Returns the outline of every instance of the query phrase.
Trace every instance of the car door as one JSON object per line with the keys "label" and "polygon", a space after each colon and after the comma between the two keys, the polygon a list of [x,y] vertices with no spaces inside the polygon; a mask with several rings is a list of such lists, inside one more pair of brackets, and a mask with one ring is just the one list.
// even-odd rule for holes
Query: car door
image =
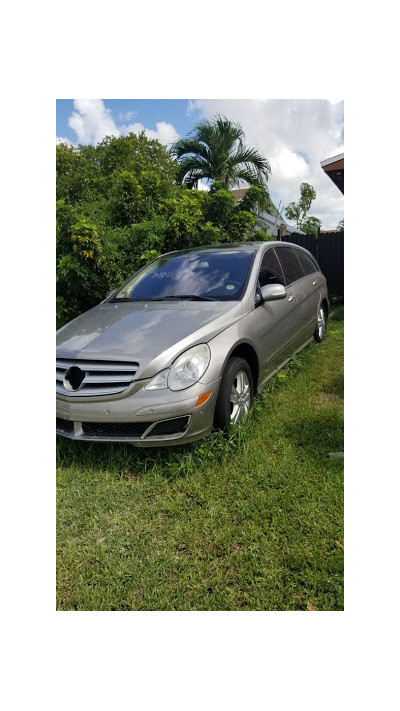
{"label": "car door", "polygon": [[[256,309],[259,326],[260,348],[262,355],[262,381],[281,364],[285,359],[296,328],[297,316],[297,303],[294,289],[288,284],[287,289],[287,295],[285,299],[265,303],[260,300]],[[281,284],[286,286],[286,280],[280,263],[273,247],[268,247],[263,256],[260,267],[257,289],[268,284]]]}
{"label": "car door", "polygon": [[311,337],[315,329],[318,309],[320,301],[320,292],[323,282],[323,278],[316,262],[311,254],[297,247],[293,247],[303,269],[304,276],[303,280],[298,283],[302,285],[302,294],[298,296],[299,305],[303,313],[302,319],[305,323],[304,337],[304,341]]}
{"label": "car door", "polygon": [[285,353],[286,357],[292,355],[294,351],[304,343],[306,339],[304,336],[307,324],[307,316],[304,309],[304,303],[307,297],[307,291],[305,282],[303,269],[294,249],[291,245],[280,245],[275,248],[284,275],[286,288],[291,288],[294,294],[295,307],[292,315],[290,336]]}

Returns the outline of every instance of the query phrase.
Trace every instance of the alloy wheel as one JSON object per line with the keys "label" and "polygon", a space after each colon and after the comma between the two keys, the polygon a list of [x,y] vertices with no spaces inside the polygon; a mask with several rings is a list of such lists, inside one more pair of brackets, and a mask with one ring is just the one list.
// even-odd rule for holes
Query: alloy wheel
{"label": "alloy wheel", "polygon": [[317,327],[318,331],[318,336],[321,341],[324,337],[326,332],[326,319],[325,310],[321,307],[320,307],[318,315]]}
{"label": "alloy wheel", "polygon": [[232,386],[230,401],[231,411],[230,420],[231,424],[236,424],[243,419],[250,409],[251,399],[250,383],[247,375],[243,370],[239,370],[236,376]]}

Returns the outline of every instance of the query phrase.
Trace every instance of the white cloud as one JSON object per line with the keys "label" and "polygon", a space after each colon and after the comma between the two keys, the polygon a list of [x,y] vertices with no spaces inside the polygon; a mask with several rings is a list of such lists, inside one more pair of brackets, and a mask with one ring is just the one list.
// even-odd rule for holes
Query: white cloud
{"label": "white cloud", "polygon": [[164,145],[167,146],[173,143],[179,136],[172,124],[162,121],[156,123],[156,130],[148,129],[144,127],[141,123],[136,123],[129,125],[120,127],[122,135],[126,135],[132,132],[138,135],[143,130],[148,138],[155,139]]}
{"label": "white cloud", "polygon": [[69,127],[76,132],[78,143],[84,144],[97,143],[107,136],[116,136],[120,135],[119,131],[111,115],[111,111],[105,107],[104,102],[100,99],[74,99],[74,106],[75,110],[69,118],[68,123]]}
{"label": "white cloud", "polygon": [[[74,99],[74,112],[69,116],[68,125],[77,134],[77,142],[81,144],[96,144],[108,136],[114,136],[127,135],[131,132],[138,134],[142,131],[150,138],[159,140],[163,145],[168,146],[179,137],[173,125],[164,121],[157,122],[155,130],[147,128],[140,123],[135,123],[127,125],[117,125],[110,111],[101,99],[90,99],[80,100]],[[128,112],[119,116],[124,120],[130,120],[136,112]]]}
{"label": "white cloud", "polygon": [[272,197],[278,206],[280,200],[285,207],[289,202],[298,200],[300,184],[304,181],[312,184],[318,196],[311,206],[310,214],[320,218],[324,229],[335,228],[343,216],[344,197],[320,167],[320,162],[343,151],[343,102],[335,100],[267,100],[190,100],[188,104],[188,113],[193,116],[196,114],[210,118],[218,112],[224,114],[232,120],[240,122],[245,132],[248,145],[256,147],[269,159],[271,166],[269,185]]}
{"label": "white cloud", "polygon": [[138,112],[136,111],[125,111],[127,112],[122,112],[118,114],[119,121],[124,122],[130,121],[136,116]]}
{"label": "white cloud", "polygon": [[287,180],[303,180],[307,174],[308,170],[308,165],[304,158],[295,152],[290,150],[287,146],[283,146],[270,161],[272,174],[279,173]]}

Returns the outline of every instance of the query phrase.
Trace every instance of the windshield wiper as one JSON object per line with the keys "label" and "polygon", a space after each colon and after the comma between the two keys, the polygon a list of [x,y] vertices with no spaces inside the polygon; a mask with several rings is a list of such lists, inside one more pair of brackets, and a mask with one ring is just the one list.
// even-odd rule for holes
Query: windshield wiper
{"label": "windshield wiper", "polygon": [[128,302],[133,303],[137,302],[141,302],[166,301],[174,299],[179,300],[186,300],[209,301],[219,301],[215,298],[191,294],[189,295],[170,295],[158,297],[140,298],[141,299],[129,298],[115,298],[111,303]]}
{"label": "windshield wiper", "polygon": [[191,294],[183,295],[170,295],[159,297],[155,297],[146,300],[150,301],[163,301],[172,299],[183,300],[211,301],[217,301],[217,299],[213,297],[209,297]]}

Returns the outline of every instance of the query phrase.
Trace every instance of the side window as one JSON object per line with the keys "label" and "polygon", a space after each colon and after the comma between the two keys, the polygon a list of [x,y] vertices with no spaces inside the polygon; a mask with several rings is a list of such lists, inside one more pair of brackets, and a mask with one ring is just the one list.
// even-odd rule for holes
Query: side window
{"label": "side window", "polygon": [[276,249],[279,260],[282,266],[287,286],[304,276],[302,268],[300,263],[293,248],[284,246],[278,246]]}
{"label": "side window", "polygon": [[261,264],[259,276],[259,282],[261,287],[262,287],[268,284],[280,284],[285,285],[282,269],[273,248],[268,248],[264,255]]}
{"label": "side window", "polygon": [[302,266],[305,275],[309,275],[314,273],[319,270],[318,266],[311,256],[304,252],[296,249],[296,254]]}

